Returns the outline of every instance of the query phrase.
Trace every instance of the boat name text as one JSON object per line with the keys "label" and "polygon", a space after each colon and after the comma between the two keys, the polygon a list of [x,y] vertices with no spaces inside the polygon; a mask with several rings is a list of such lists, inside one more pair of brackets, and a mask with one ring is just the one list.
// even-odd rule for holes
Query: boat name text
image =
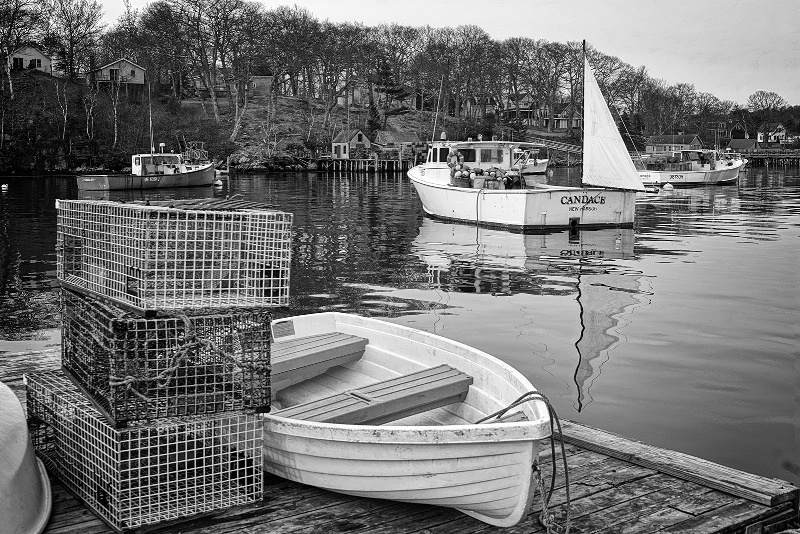
{"label": "boat name text", "polygon": [[606,198],[600,195],[592,196],[584,194],[585,195],[565,196],[567,195],[561,197],[561,204],[567,205],[576,204],[605,204]]}

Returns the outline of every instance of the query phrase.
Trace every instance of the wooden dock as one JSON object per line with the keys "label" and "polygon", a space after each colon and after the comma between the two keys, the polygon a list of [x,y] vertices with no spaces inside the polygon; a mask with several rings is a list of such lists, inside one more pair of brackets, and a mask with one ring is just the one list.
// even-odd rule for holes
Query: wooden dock
{"label": "wooden dock", "polygon": [[415,165],[411,160],[407,159],[398,160],[398,159],[389,160],[371,158],[373,159],[320,159],[316,160],[316,170],[322,172],[336,172],[341,171],[353,173],[360,173],[375,172],[379,173],[400,172],[405,172]]}
{"label": "wooden dock", "polygon": [[[570,519],[572,533],[708,533],[774,534],[800,526],[799,490],[785,481],[760,477],[687,455],[650,446],[580,424],[563,421],[563,440],[566,448],[571,502]],[[537,495],[533,511],[522,524],[506,529],[492,527],[451,509],[358,498],[329,492],[267,475],[263,500],[255,504],[211,513],[192,519],[144,530],[175,533],[351,533],[424,534],[465,533],[546,533],[538,520],[541,503]],[[52,534],[88,534],[114,532],[56,481],[52,480],[53,510],[46,532]],[[56,348],[34,353],[0,354],[0,379],[11,387],[24,403],[25,395],[21,377],[25,373],[59,368],[60,350]],[[560,450],[557,446],[556,464],[558,477],[549,509],[562,524],[565,520],[566,489]],[[541,457],[546,487],[553,464],[549,447],[545,447]]]}
{"label": "wooden dock", "polygon": [[796,149],[762,149],[742,152],[742,155],[748,159],[752,165],[779,166],[795,166],[800,165],[800,150]]}

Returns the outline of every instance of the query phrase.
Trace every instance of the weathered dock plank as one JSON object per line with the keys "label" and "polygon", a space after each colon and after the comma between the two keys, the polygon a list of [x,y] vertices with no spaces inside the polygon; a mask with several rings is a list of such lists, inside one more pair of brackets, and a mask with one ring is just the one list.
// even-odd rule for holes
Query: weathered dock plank
{"label": "weathered dock plank", "polygon": [[[784,527],[799,525],[798,489],[784,481],[756,476],[677,452],[664,450],[570,421],[562,421],[564,446],[569,469],[571,533],[642,533],[659,532],[682,533],[776,533]],[[266,475],[264,499],[254,504],[216,512],[164,525],[152,526],[137,531],[191,534],[236,534],[262,532],[294,534],[324,532],[328,533],[441,534],[456,532],[463,534],[534,534],[546,532],[538,518],[543,506],[537,494],[531,513],[523,522],[511,528],[492,527],[451,509],[368,499],[333,493]],[[114,532],[54,479],[53,484],[53,511],[46,532],[50,534],[96,534]],[[34,353],[0,354],[0,380],[10,385],[24,403],[25,397],[22,376],[28,372],[57,369],[60,365],[60,349],[54,348]],[[540,461],[545,487],[549,488],[551,471],[555,462],[557,477],[548,510],[562,525],[566,517],[567,490],[560,445],[554,459],[547,445],[541,452]]]}
{"label": "weathered dock plank", "polygon": [[651,468],[670,475],[760,503],[767,506],[775,506],[784,502],[798,501],[800,490],[785,481],[758,476],[731,468],[693,456],[675,451],[668,451],[619,436],[613,433],[568,421],[563,421],[564,441],[629,462]]}

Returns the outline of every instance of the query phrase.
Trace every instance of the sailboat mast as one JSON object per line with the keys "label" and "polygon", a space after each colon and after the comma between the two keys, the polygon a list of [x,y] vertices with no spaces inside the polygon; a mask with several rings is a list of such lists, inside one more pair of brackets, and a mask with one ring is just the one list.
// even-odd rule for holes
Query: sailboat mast
{"label": "sailboat mast", "polygon": [[[582,94],[582,116],[583,120],[581,122],[581,148],[583,149],[585,144],[585,140],[586,100],[586,78],[585,74],[586,58],[586,42],[584,39],[582,42]],[[584,166],[585,154],[581,154],[581,178],[584,174]]]}
{"label": "sailboat mast", "polygon": [[150,83],[148,78],[147,86],[148,84],[148,96],[149,118],[150,144],[151,145],[150,150],[150,154],[154,154],[153,128],[152,123],[152,107],[150,87]]}
{"label": "sailboat mast", "polygon": [[443,79],[444,75],[443,74],[440,81],[440,85],[439,92],[437,98],[437,102],[436,106],[435,115],[432,134],[431,145],[434,141],[436,132],[436,128],[438,117],[439,108],[441,96],[443,85]]}

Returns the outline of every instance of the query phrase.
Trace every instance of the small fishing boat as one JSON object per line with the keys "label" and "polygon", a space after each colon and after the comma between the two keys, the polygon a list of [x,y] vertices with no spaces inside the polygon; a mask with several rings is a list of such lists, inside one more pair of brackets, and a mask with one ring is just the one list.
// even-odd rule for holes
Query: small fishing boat
{"label": "small fishing boat", "polygon": [[330,311],[273,321],[272,377],[273,405],[270,413],[264,415],[263,465],[266,471],[291,480],[350,495],[451,507],[494,526],[514,526],[528,514],[536,489],[535,478],[540,442],[552,434],[547,404],[520,372],[489,354],[443,337],[380,320]]}
{"label": "small fishing boat", "polygon": [[662,186],[668,183],[675,186],[720,185],[735,183],[746,161],[738,154],[707,149],[685,149],[668,156],[652,157],[641,160],[639,175],[642,182],[645,186]]}
{"label": "small fishing boat", "polygon": [[211,186],[215,178],[215,170],[212,162],[208,160],[207,152],[202,148],[202,143],[192,142],[184,153],[164,153],[162,142],[160,154],[153,150],[149,153],[131,155],[131,174],[78,175],[77,181],[78,191],[95,191],[141,189],[171,188],[205,186]]}
{"label": "small fishing boat", "polygon": [[521,178],[510,162],[514,162],[519,143],[492,141],[438,141],[429,149],[426,162],[409,169],[408,175],[422,202],[425,212],[434,217],[474,223],[485,226],[522,230],[575,227],[633,226],[636,193],[644,188],[587,60],[584,57],[584,116],[586,127],[583,134],[583,160],[582,187],[560,187]]}
{"label": "small fishing boat", "polygon": [[518,170],[521,176],[540,175],[545,174],[547,170],[549,162],[549,153],[546,146],[530,143],[518,143],[513,153],[513,159],[511,162],[511,170]]}
{"label": "small fishing boat", "polygon": [[52,497],[49,479],[43,463],[35,456],[27,425],[25,413],[16,395],[6,384],[0,382],[0,467],[0,531],[18,534],[37,534],[44,531],[49,519],[52,507]]}

